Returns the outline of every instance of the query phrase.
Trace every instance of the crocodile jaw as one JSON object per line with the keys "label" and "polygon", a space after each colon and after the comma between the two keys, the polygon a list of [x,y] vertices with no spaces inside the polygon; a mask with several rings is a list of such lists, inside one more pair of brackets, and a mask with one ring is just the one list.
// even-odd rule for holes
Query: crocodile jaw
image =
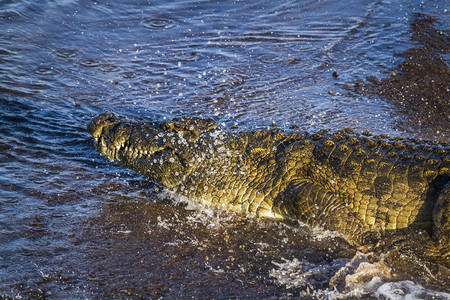
{"label": "crocodile jaw", "polygon": [[181,183],[181,174],[186,174],[185,165],[177,154],[177,149],[173,147],[167,138],[165,130],[159,124],[140,123],[132,122],[123,117],[118,117],[111,113],[103,113],[91,120],[88,125],[88,130],[94,138],[94,143],[96,150],[110,160],[118,163],[128,168],[132,169],[169,188],[173,188]]}
{"label": "crocodile jaw", "polygon": [[[159,142],[155,136],[157,128],[152,131],[146,131],[146,138],[143,138],[142,133],[132,128],[125,118],[120,118],[111,113],[103,113],[91,120],[88,125],[88,130],[94,138],[96,150],[109,159],[123,164],[132,159],[137,159],[149,157],[156,152],[166,148]],[[151,127],[147,126],[147,130]]]}
{"label": "crocodile jaw", "polygon": [[117,137],[111,136],[110,132],[113,127],[120,122],[113,113],[104,113],[92,119],[88,124],[88,130],[94,139],[94,145],[96,150],[103,155],[109,159],[113,161],[118,159],[118,153],[124,146]]}

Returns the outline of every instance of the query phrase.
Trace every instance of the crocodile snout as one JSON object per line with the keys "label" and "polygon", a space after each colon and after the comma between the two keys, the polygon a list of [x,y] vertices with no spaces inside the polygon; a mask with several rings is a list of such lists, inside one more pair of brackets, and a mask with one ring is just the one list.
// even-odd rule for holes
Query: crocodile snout
{"label": "crocodile snout", "polygon": [[101,136],[103,128],[107,126],[115,125],[118,121],[117,117],[112,113],[103,113],[93,118],[88,124],[87,128],[91,135],[96,139],[97,139]]}

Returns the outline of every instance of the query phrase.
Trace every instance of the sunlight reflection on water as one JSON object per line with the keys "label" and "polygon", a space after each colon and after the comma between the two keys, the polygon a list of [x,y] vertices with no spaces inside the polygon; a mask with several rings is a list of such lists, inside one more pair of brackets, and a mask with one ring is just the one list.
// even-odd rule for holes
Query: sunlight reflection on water
{"label": "sunlight reflection on water", "polygon": [[[202,1],[95,2],[91,1],[5,1],[0,4],[0,75],[0,297],[46,298],[83,297],[91,298],[142,297],[247,298],[296,298],[303,289],[287,289],[268,275],[282,259],[298,259],[314,267],[349,261],[355,250],[335,236],[319,240],[308,230],[293,224],[270,223],[219,212],[189,211],[166,200],[159,200],[154,185],[133,173],[107,162],[94,151],[86,129],[87,122],[95,114],[107,110],[146,120],[159,120],[185,114],[212,117],[225,126],[236,125],[243,129],[264,128],[274,123],[286,128],[295,125],[308,130],[351,127],[356,130],[434,138],[430,132],[420,133],[396,127],[397,120],[405,118],[382,99],[350,95],[342,88],[343,84],[371,75],[383,77],[390,68],[401,60],[396,54],[411,46],[409,39],[409,19],[414,11],[433,13],[447,26],[446,1],[400,1],[396,6],[380,1],[358,0],[351,3],[340,1],[286,1],[282,2]],[[316,279],[314,289],[326,288]]]}

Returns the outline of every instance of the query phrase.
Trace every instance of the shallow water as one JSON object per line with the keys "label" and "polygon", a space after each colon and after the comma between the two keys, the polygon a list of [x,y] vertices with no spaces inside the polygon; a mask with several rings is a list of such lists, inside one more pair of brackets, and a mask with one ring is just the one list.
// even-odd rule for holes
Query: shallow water
{"label": "shallow water", "polygon": [[157,120],[188,114],[214,118],[224,126],[236,125],[244,129],[266,127],[274,123],[282,127],[296,125],[308,130],[350,127],[356,130],[432,139],[445,138],[430,127],[417,132],[407,125],[415,123],[381,98],[348,94],[341,85],[368,76],[384,76],[403,59],[395,55],[411,47],[409,25],[414,12],[431,14],[437,18],[442,28],[449,28],[449,15],[445,1],[364,1],[225,1],[217,3],[208,1],[123,1],[113,4],[90,1],[1,1],[0,9],[0,297],[33,298],[176,298],[182,296],[197,298],[233,298],[360,297],[406,294],[443,299],[447,296],[433,291],[450,292],[449,287],[423,278],[428,276],[425,268],[410,273],[401,268],[394,276],[355,285],[345,292],[334,292],[327,285],[332,275],[355,255],[356,250],[332,234],[315,231],[300,225],[259,220],[206,209],[187,210],[182,204],[174,204],[142,177],[105,160],[94,150],[86,126],[89,119],[101,111],[113,111],[130,117]]}

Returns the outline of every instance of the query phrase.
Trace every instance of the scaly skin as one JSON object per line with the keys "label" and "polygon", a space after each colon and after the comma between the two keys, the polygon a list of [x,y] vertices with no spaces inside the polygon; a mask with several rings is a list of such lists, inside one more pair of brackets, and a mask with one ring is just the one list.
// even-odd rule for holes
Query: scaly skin
{"label": "scaly skin", "polygon": [[345,129],[332,134],[324,131],[311,135],[304,133],[282,133],[275,129],[252,132],[232,133],[221,130],[213,120],[184,117],[160,124],[137,122],[108,113],[99,115],[89,123],[88,128],[94,138],[97,150],[109,159],[138,172],[169,189],[194,201],[246,213],[275,218],[297,219],[312,225],[339,232],[356,244],[365,244],[386,233],[407,228],[418,228],[427,230],[433,235],[442,256],[449,257],[450,213],[450,158],[446,143],[428,143],[398,138],[390,140],[388,136],[372,136],[368,133],[360,135]]}

